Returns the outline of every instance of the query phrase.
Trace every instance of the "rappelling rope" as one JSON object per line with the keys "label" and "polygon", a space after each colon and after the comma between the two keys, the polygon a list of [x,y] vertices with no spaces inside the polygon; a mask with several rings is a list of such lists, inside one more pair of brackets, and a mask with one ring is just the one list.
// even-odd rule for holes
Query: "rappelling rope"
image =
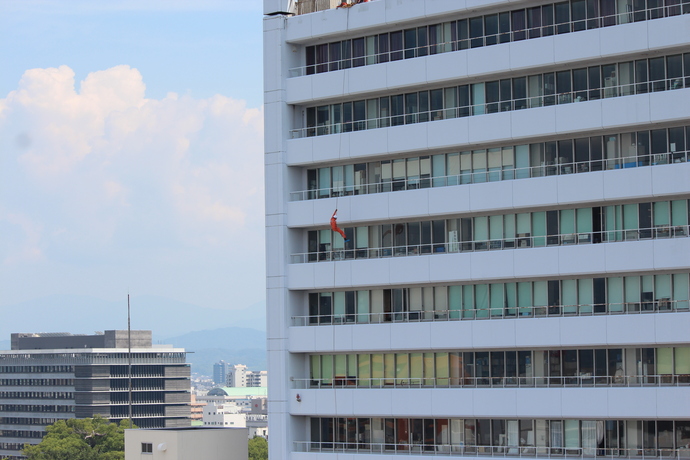
{"label": "rappelling rope", "polygon": [[[336,382],[335,383],[336,371],[336,356],[335,352],[336,348],[335,337],[335,293],[333,290],[332,299],[332,323],[331,327],[332,343],[332,348],[333,352],[332,357],[333,361],[332,366],[332,381],[333,393],[334,415],[338,416]],[[338,164],[342,166],[341,162],[342,158],[342,147],[344,135],[343,131],[344,121],[344,110],[341,109],[340,119],[340,127],[338,149]],[[348,72],[342,72],[342,80],[343,78],[341,98],[345,94],[347,77]],[[333,289],[335,290],[336,284],[336,266],[335,261],[332,261],[333,269]],[[349,30],[349,24],[350,8],[346,8],[346,31]],[[344,382],[347,381],[348,375],[347,369],[348,361],[346,356],[345,363],[345,370]],[[337,433],[338,417],[334,417],[334,434]],[[345,185],[345,169],[343,166],[342,173],[343,190]],[[338,208],[340,192],[336,193],[336,213]],[[331,230],[331,239],[334,241],[335,236]],[[341,63],[344,62],[341,47]],[[346,242],[343,242],[343,250],[345,250]],[[354,110],[352,113],[353,122],[354,124]],[[350,60],[352,57],[352,49],[351,47]]]}

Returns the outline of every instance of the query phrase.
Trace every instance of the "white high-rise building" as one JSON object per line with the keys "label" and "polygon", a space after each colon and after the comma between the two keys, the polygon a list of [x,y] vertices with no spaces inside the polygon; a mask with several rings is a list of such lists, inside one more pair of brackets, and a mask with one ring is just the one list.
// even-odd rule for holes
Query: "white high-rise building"
{"label": "white high-rise building", "polygon": [[[577,0],[562,1],[377,0],[338,9],[336,0],[264,0],[265,142],[270,451],[271,459],[347,459],[449,456],[594,457],[690,457],[690,230],[688,226],[690,187],[690,3],[686,0]],[[345,238],[331,229],[329,221],[335,210]]]}
{"label": "white high-rise building", "polygon": [[228,366],[226,381],[228,387],[247,387],[247,366],[240,364]]}

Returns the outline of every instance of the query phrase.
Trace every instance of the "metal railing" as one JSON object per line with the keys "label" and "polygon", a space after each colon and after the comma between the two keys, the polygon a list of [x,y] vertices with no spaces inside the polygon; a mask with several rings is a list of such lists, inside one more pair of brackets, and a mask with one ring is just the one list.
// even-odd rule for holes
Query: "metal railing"
{"label": "metal railing", "polygon": [[[675,16],[690,13],[690,2],[685,1],[683,5],[679,4],[599,16],[583,19],[561,22],[553,24],[477,36],[413,47],[403,47],[399,49],[378,53],[371,53],[335,60],[291,68],[288,74],[289,78],[328,72],[413,58],[505,43],[606,27]],[[298,3],[298,14],[305,14],[337,7],[342,2],[333,0],[302,0]],[[303,4],[302,9],[299,9],[300,4]]]}
{"label": "metal railing", "polygon": [[553,387],[629,387],[690,386],[690,375],[685,375],[663,374],[665,375],[635,375],[605,376],[583,375],[572,376],[490,377],[480,377],[408,378],[360,378],[353,376],[336,376],[332,378],[314,379],[292,379],[294,389],[313,389],[326,388],[330,389],[339,387],[377,389],[406,388],[530,388]]}
{"label": "metal railing", "polygon": [[575,447],[555,447],[506,445],[498,446],[484,446],[468,445],[463,443],[453,444],[440,444],[419,442],[415,443],[400,443],[392,440],[384,443],[354,441],[350,442],[314,441],[294,441],[294,447],[296,452],[365,452],[404,455],[463,456],[492,457],[522,457],[559,458],[568,457],[591,458],[633,458],[637,459],[652,458],[665,458],[690,459],[690,448],[686,447],[676,449],[670,448],[657,449],[653,448],[638,449],[624,448]]}
{"label": "metal railing", "polygon": [[690,227],[686,225],[673,226],[669,225],[648,228],[605,230],[594,232],[560,234],[533,236],[528,233],[519,234],[514,237],[454,242],[419,244],[373,248],[338,248],[312,252],[291,254],[291,263],[296,264],[314,262],[337,261],[355,259],[372,259],[392,257],[446,254],[483,251],[586,244],[645,240],[686,237],[690,236]]}
{"label": "metal railing", "polygon": [[290,201],[299,201],[390,192],[490,182],[590,172],[608,170],[612,170],[677,163],[684,163],[688,161],[688,151],[680,151],[636,156],[572,162],[558,162],[521,168],[511,167],[503,167],[463,172],[456,175],[402,177],[374,183],[341,185],[330,187],[299,191],[290,193]]}
{"label": "metal railing", "polygon": [[296,316],[292,316],[292,325],[298,327],[307,326],[330,325],[377,324],[392,323],[425,322],[477,320],[533,318],[546,317],[560,317],[651,313],[666,312],[690,311],[690,300],[679,300],[661,299],[656,301],[591,304],[511,307],[476,309],[432,310],[418,310],[398,312],[377,312]]}
{"label": "metal railing", "polygon": [[522,98],[494,101],[477,104],[433,110],[396,114],[383,117],[374,117],[358,120],[346,121],[334,123],[325,123],[320,125],[290,130],[290,138],[294,139],[390,127],[471,116],[580,102],[655,92],[680,89],[690,86],[690,81],[686,81],[686,77],[678,77],[644,82],[605,86],[595,88],[550,94],[528,95]]}

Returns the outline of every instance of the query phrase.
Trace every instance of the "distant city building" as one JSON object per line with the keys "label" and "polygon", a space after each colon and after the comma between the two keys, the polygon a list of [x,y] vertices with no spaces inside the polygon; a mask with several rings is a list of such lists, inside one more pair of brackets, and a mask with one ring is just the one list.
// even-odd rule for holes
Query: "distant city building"
{"label": "distant city building", "polygon": [[136,460],[140,459],[151,460],[163,459],[168,460],[185,460],[192,459],[215,460],[246,460],[248,456],[247,428],[229,429],[217,429],[205,427],[188,427],[186,428],[125,430],[125,460]]}
{"label": "distant city building", "polygon": [[247,381],[246,377],[247,371],[247,365],[238,364],[228,367],[226,383],[228,387],[247,387]]}
{"label": "distant city building", "polygon": [[265,388],[245,389],[238,387],[213,388],[206,396],[199,398],[206,401],[206,405],[203,409],[203,425],[210,427],[248,427],[250,437],[258,436],[267,437],[268,432],[267,419],[267,401]]}
{"label": "distant city building", "polygon": [[213,380],[217,386],[223,386],[227,384],[227,376],[229,368],[229,364],[222,360],[221,361],[213,365]]}
{"label": "distant city building", "polygon": [[251,371],[247,373],[247,387],[267,387],[267,371]]}
{"label": "distant city building", "polygon": [[[21,451],[26,443],[37,445],[45,434],[45,427],[61,419],[82,418],[100,415],[116,423],[129,417],[128,334],[126,330],[111,330],[93,335],[74,335],[67,333],[16,333],[11,335],[11,351],[0,351],[0,458],[22,459]],[[190,369],[184,349],[162,345],[152,346],[151,331],[132,331],[132,345],[131,368],[133,423],[142,428],[184,427],[190,425]]]}
{"label": "distant city building", "polygon": [[247,370],[247,366],[242,364],[236,364],[238,365],[229,366],[227,372],[226,385],[229,387],[267,387],[267,371],[251,371]]}

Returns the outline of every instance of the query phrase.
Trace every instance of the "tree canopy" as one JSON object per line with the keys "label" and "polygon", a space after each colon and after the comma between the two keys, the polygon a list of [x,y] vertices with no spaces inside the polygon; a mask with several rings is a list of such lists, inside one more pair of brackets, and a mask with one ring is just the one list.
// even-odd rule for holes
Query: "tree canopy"
{"label": "tree canopy", "polygon": [[99,416],[93,418],[60,420],[46,428],[47,434],[38,445],[27,445],[23,451],[29,460],[124,460],[124,430],[130,427],[128,420],[122,420],[118,426]]}
{"label": "tree canopy", "polygon": [[256,436],[249,440],[248,449],[248,456],[249,460],[268,460],[268,447],[267,440],[262,437]]}

